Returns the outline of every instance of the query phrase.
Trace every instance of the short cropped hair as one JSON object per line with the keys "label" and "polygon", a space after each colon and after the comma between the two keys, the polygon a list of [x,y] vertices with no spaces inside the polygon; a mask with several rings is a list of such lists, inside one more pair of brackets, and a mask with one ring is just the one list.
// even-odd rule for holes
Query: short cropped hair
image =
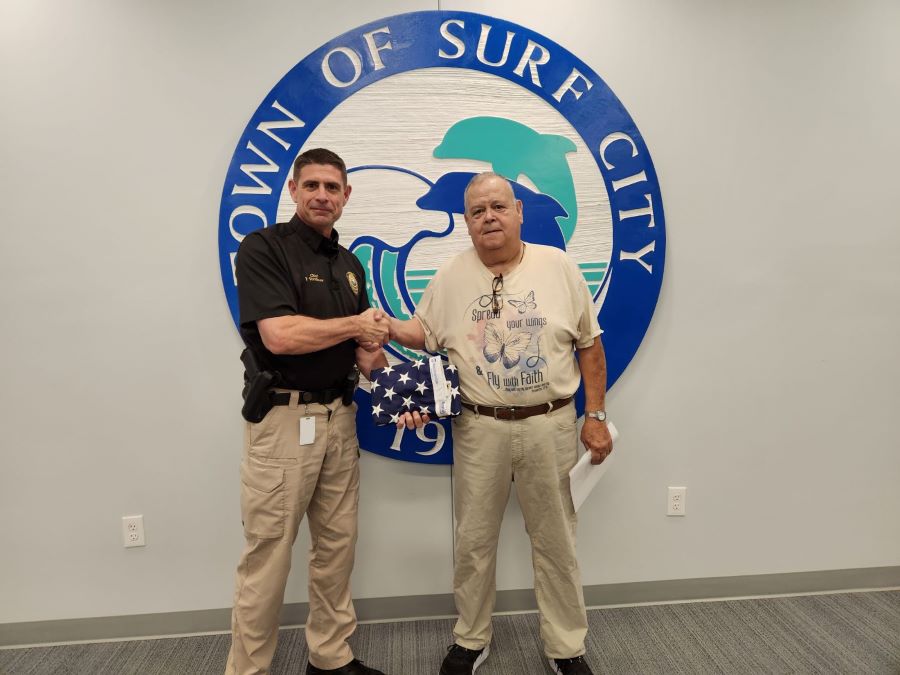
{"label": "short cropped hair", "polygon": [[512,184],[506,177],[492,171],[486,171],[473,176],[466,186],[464,193],[464,208],[467,213],[468,209],[468,193],[471,188],[484,181],[490,178],[498,178],[504,181],[509,188],[510,194],[514,202],[516,200],[515,193],[513,189]]}
{"label": "short cropped hair", "polygon": [[346,166],[342,158],[332,151],[324,148],[314,148],[303,152],[294,160],[292,177],[295,182],[298,180],[302,167],[310,164],[329,165],[334,166],[340,170],[344,186],[347,186],[347,173]]}

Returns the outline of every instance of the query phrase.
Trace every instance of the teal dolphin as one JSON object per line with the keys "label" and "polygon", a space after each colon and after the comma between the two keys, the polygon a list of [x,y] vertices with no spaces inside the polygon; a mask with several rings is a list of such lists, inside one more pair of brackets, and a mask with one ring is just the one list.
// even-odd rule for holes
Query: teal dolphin
{"label": "teal dolphin", "polygon": [[574,232],[577,219],[577,206],[573,178],[565,155],[578,149],[568,137],[552,134],[540,134],[524,124],[503,118],[493,117],[474,117],[459,121],[450,127],[433,153],[435,158],[462,158],[489,162],[495,172],[515,181],[524,173],[541,192],[553,198],[568,212],[566,217],[557,217],[556,221],[561,230],[564,240],[568,242]]}

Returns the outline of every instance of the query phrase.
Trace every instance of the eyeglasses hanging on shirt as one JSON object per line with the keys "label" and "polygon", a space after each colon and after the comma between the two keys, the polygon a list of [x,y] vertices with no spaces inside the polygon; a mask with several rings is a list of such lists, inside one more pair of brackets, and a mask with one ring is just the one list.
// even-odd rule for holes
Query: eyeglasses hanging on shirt
{"label": "eyeglasses hanging on shirt", "polygon": [[494,314],[499,314],[503,306],[503,299],[501,294],[503,287],[503,275],[499,274],[493,278],[492,285],[491,302],[492,300],[492,309]]}

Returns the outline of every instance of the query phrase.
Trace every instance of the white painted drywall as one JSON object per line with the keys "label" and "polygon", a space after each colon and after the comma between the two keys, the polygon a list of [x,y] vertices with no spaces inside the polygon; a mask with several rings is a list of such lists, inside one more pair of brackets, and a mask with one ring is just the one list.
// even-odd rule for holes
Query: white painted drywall
{"label": "white painted drywall", "polygon": [[[763,3],[571,1],[553,3],[453,2],[441,6],[487,13],[537,29],[588,63],[625,103],[650,149],[662,186],[668,236],[666,274],[659,306],[642,348],[609,396],[608,407],[622,434],[616,463],[582,511],[579,546],[585,584],[900,565],[900,436],[894,415],[900,404],[900,221],[895,204],[896,158],[900,152],[899,6],[892,1]],[[277,80],[307,53],[346,30],[382,16],[437,7],[436,3],[339,0],[312,11],[299,3],[139,3],[2,0],[0,4],[0,173],[2,177],[0,271],[3,357],[0,361],[0,623],[228,607],[241,539],[238,505],[240,346],[221,291],[216,247],[219,196],[234,146],[253,111]],[[357,598],[451,592],[449,470],[400,463],[364,454],[361,533],[354,587]],[[503,531],[498,580],[501,589],[530,586],[530,554],[515,506]],[[147,548],[122,549],[118,519],[138,512],[145,516]],[[287,600],[305,601],[304,537],[300,538]],[[666,486],[687,485],[687,517],[665,518]]]}

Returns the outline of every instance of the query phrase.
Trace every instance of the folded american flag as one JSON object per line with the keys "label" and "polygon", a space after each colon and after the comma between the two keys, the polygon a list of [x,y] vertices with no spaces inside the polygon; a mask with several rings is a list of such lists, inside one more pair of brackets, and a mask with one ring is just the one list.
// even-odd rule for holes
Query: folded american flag
{"label": "folded american flag", "polygon": [[433,357],[372,370],[371,381],[372,414],[376,426],[396,423],[404,412],[417,410],[433,418],[459,415],[461,411],[457,368],[449,363],[445,365],[440,356]]}

